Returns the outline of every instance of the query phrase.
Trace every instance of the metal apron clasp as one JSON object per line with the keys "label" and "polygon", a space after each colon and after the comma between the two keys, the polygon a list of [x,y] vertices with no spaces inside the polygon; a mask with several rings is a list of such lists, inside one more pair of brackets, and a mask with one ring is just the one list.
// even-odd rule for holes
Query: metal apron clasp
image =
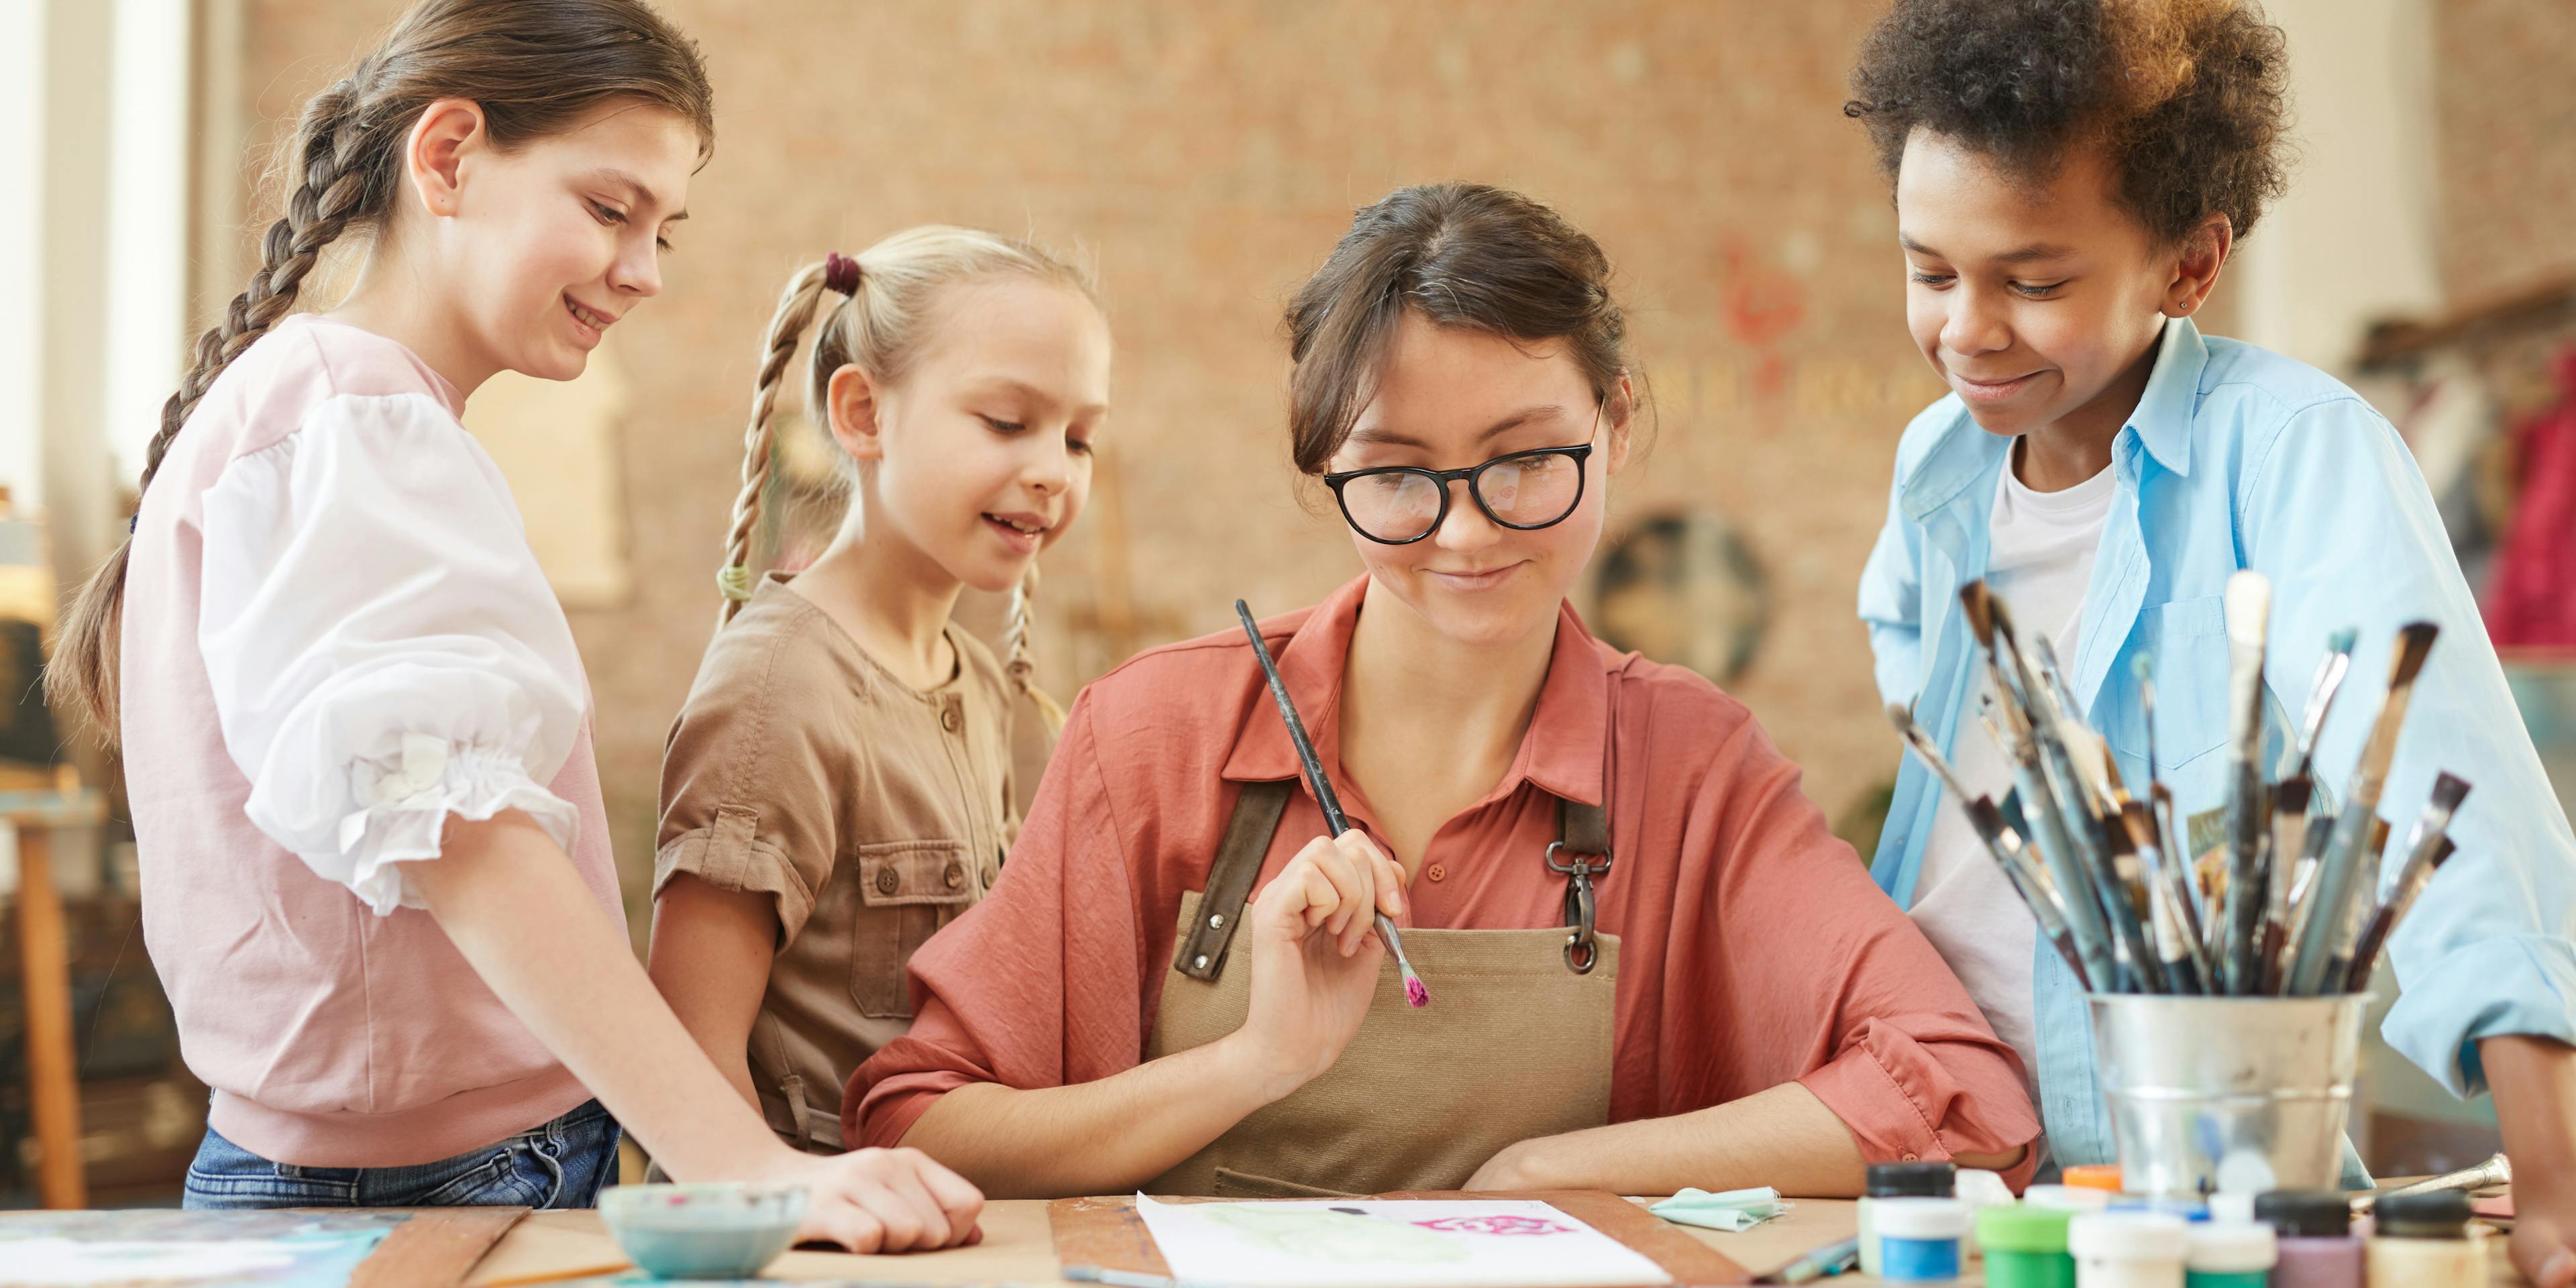
{"label": "metal apron clasp", "polygon": [[1569,933],[1563,952],[1568,967],[1578,975],[1588,974],[1597,963],[1596,906],[1593,878],[1609,871],[1612,861],[1610,854],[1599,855],[1597,864],[1578,854],[1569,862],[1560,862],[1556,855],[1565,848],[1565,841],[1555,841],[1548,844],[1544,860],[1549,872],[1569,877],[1564,906]]}

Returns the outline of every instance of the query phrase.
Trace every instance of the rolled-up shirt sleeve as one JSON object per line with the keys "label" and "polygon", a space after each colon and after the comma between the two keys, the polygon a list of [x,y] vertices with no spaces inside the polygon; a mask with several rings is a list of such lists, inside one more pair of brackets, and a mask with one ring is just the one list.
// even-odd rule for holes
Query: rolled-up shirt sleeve
{"label": "rolled-up shirt sleeve", "polygon": [[777,949],[782,951],[800,937],[832,875],[841,846],[835,802],[851,780],[850,729],[836,725],[840,710],[811,690],[804,675],[780,673],[775,638],[746,640],[739,631],[720,634],[666,743],[662,774],[662,816],[653,885],[656,898],[684,873],[719,890],[757,895],[768,900],[778,921]]}
{"label": "rolled-up shirt sleeve", "polygon": [[405,891],[399,864],[437,858],[447,816],[481,819],[520,809],[569,850],[578,827],[575,808],[546,788],[565,764],[587,711],[588,693],[568,624],[527,543],[521,517],[496,466],[445,408],[427,395],[339,396],[317,405],[293,435],[232,462],[204,496],[203,595],[198,631],[224,744],[251,787],[244,810],[255,825],[325,879],[345,884],[378,916],[419,902]]}
{"label": "rolled-up shirt sleeve", "polygon": [[[1851,1130],[1867,1160],[1945,1159],[1961,1153],[2004,1153],[2035,1140],[2040,1130],[2015,1053],[1993,1033],[1934,947],[1874,884],[1852,848],[1832,835],[1820,810],[1799,789],[1799,770],[1748,720],[1716,756],[1703,791],[1724,794],[1693,811],[1711,830],[1700,842],[1714,851],[1713,933],[1676,921],[1676,934],[1726,945],[1725,953],[1701,956],[1708,977],[1702,994],[1718,1048],[1705,1058],[1742,1066],[1731,1079],[1741,1091],[1793,1080],[1806,1087]],[[2007,1176],[2018,1185],[2035,1165],[2035,1153]]]}

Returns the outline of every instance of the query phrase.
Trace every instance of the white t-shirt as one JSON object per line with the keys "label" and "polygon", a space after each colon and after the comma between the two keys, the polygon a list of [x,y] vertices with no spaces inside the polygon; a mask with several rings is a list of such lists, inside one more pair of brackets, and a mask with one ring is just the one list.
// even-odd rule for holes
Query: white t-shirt
{"label": "white t-shirt", "polygon": [[[2026,1080],[2035,1080],[2037,1067],[2033,1015],[2033,962],[2036,928],[2032,917],[1969,824],[1957,801],[1941,803],[1919,867],[1910,914],[1966,987],[1996,1033],[2022,1056]],[[2009,468],[2003,471],[1993,508],[1987,585],[2003,600],[2024,633],[2044,632],[2061,663],[2074,657],[2083,604],[2115,482],[2108,466],[2090,479],[2056,493],[2033,492]],[[1952,743],[1951,761],[1968,792],[1988,794],[1999,802],[2012,787],[2009,765],[1977,716],[1983,695],[1992,689],[1987,669],[1979,664]]]}

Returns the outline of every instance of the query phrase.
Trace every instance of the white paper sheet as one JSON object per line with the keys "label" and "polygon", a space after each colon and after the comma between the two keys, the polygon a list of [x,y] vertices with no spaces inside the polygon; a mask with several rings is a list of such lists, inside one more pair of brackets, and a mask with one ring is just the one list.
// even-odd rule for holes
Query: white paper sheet
{"label": "white paper sheet", "polygon": [[21,1241],[0,1240],[0,1284],[13,1288],[82,1288],[89,1285],[275,1284],[283,1288],[345,1284],[354,1265],[384,1236],[379,1231],[361,1242],[342,1237],[350,1255],[312,1240],[250,1239],[219,1241],[81,1241],[65,1238],[39,1238]]}
{"label": "white paper sheet", "polygon": [[1328,1200],[1246,1203],[1163,1203],[1139,1194],[1137,1210],[1177,1279],[1186,1283],[1258,1286],[1332,1284],[1342,1288],[1575,1288],[1667,1284],[1672,1278],[1648,1258],[1544,1202],[1531,1200]]}

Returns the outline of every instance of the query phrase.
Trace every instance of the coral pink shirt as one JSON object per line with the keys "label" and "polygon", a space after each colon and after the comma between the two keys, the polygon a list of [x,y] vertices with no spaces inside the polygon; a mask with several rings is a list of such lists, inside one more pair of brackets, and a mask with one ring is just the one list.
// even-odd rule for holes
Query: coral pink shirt
{"label": "coral pink shirt", "polygon": [[124,601],[120,663],[125,776],[140,856],[145,940],[175,1011],[184,1060],[214,1091],[209,1125],[239,1146],[275,1161],[311,1166],[396,1166],[438,1161],[546,1122],[589,1095],[488,988],[402,883],[404,864],[437,860],[445,820],[521,809],[563,844],[602,909],[623,924],[589,729],[589,693],[568,625],[538,566],[500,472],[462,428],[457,391],[397,342],[345,325],[298,315],[265,334],[222,373],[179,434],[140,507]]}
{"label": "coral pink shirt", "polygon": [[[1562,925],[1565,878],[1544,870],[1545,847],[1558,837],[1558,797],[1609,806],[1616,866],[1598,885],[1599,928],[1621,937],[1610,1112],[1612,1122],[1685,1113],[1798,1080],[1851,1128],[1870,1161],[2009,1151],[2039,1135],[2015,1055],[1991,1031],[1949,969],[1799,789],[1799,775],[1741,705],[1701,677],[1599,644],[1569,607],[1561,609],[1552,660],[1518,757],[1489,795],[1435,833],[1408,892],[1408,926],[1513,930]],[[1084,690],[996,890],[911,958],[915,1025],[857,1071],[844,1098],[845,1135],[852,1145],[894,1145],[939,1095],[976,1080],[1029,1088],[1093,1081],[1139,1064],[1172,954],[1181,894],[1201,887],[1242,783],[1298,778],[1297,758],[1246,641],[1233,631],[1143,653]],[[1367,802],[1338,766],[1338,711],[1345,656],[1368,582],[1362,577],[1317,606],[1262,626],[1352,824],[1377,836]],[[1265,883],[1326,826],[1310,794],[1292,795],[1262,867]]]}

